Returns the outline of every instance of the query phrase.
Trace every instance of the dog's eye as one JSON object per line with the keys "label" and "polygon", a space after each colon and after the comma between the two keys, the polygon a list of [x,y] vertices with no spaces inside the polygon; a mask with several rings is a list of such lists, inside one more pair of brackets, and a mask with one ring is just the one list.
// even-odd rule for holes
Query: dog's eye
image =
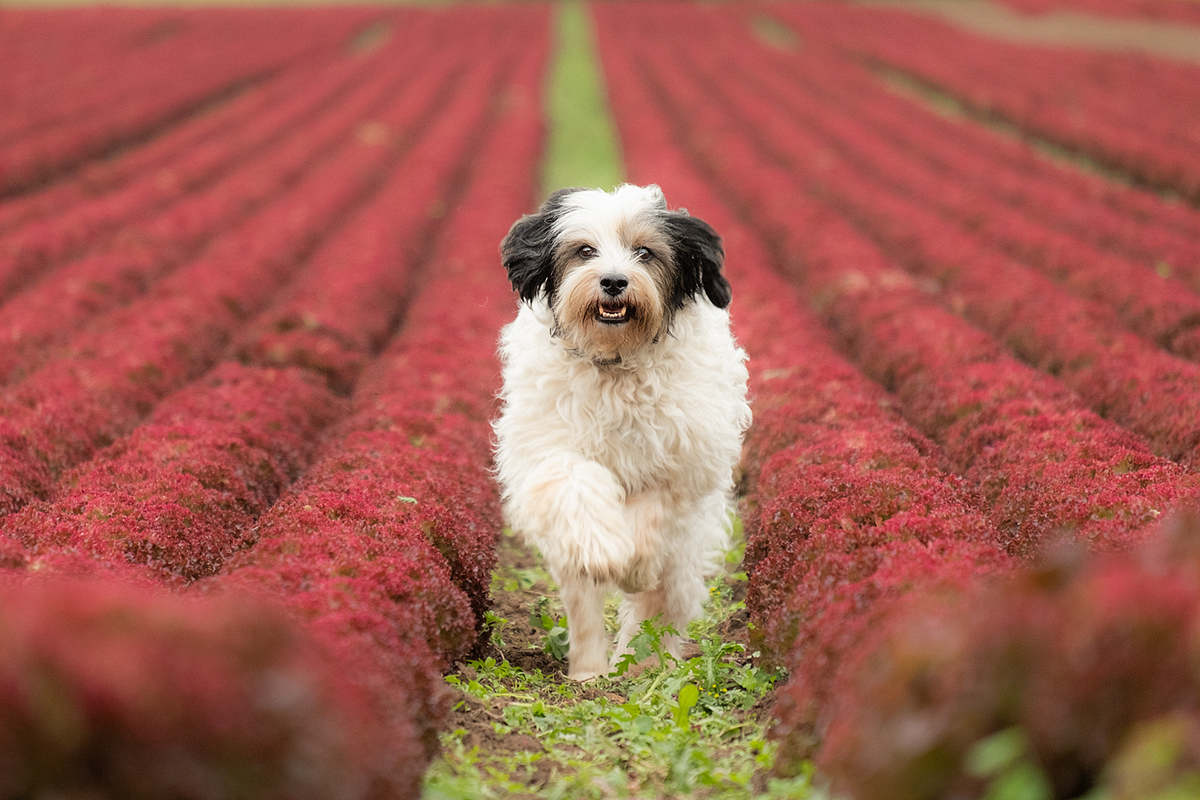
{"label": "dog's eye", "polygon": [[579,257],[585,259],[592,259],[596,254],[595,248],[589,245],[584,245],[579,248],[578,253]]}
{"label": "dog's eye", "polygon": [[633,252],[637,260],[643,262],[649,261],[654,256],[651,250],[645,247],[639,247]]}

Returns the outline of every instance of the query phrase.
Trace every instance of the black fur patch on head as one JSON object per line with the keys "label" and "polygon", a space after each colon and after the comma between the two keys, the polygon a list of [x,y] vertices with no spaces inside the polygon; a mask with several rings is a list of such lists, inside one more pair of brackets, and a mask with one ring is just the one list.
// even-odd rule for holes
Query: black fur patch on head
{"label": "black fur patch on head", "polygon": [[524,216],[513,225],[500,246],[502,262],[514,289],[523,301],[531,301],[544,291],[549,292],[548,285],[553,278],[555,264],[554,239],[554,225],[562,213],[563,200],[569,195],[582,189],[574,187],[557,190],[548,197],[536,213]]}
{"label": "black fur patch on head", "polygon": [[671,299],[671,307],[678,309],[691,297],[703,290],[713,305],[719,308],[726,308],[731,300],[731,286],[721,273],[724,261],[724,252],[721,239],[712,227],[700,219],[690,216],[684,209],[666,214],[663,224],[669,235],[678,276],[675,292]]}

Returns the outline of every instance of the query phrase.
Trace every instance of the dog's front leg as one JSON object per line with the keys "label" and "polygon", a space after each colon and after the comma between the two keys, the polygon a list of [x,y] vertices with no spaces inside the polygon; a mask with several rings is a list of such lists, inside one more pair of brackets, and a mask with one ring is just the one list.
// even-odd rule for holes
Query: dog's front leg
{"label": "dog's front leg", "polygon": [[550,572],[560,587],[569,625],[569,676],[582,681],[606,672],[606,639],[603,617],[604,590],[618,583],[629,570],[636,548],[625,510],[625,491],[610,470],[599,464],[567,453],[545,459],[526,475],[522,489],[510,493],[510,513],[513,525],[541,550]]}
{"label": "dog's front leg", "polygon": [[634,542],[634,557],[619,582],[620,588],[628,594],[649,590],[658,584],[666,552],[662,528],[670,506],[668,496],[657,491],[648,491],[627,498],[625,509],[626,520]]}

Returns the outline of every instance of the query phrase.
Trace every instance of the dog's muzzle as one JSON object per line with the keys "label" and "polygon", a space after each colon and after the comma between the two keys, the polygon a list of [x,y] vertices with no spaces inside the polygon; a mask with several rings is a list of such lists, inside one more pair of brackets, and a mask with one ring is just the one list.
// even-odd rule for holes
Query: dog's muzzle
{"label": "dog's muzzle", "polygon": [[600,285],[605,297],[600,302],[598,307],[597,318],[600,322],[613,325],[625,323],[632,318],[634,308],[622,299],[629,282],[625,276],[614,272],[600,279]]}

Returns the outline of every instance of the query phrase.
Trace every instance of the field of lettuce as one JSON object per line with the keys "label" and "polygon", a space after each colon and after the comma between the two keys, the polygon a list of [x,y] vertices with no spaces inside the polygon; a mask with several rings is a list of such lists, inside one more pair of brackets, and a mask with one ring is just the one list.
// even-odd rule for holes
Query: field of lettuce
{"label": "field of lettuce", "polygon": [[[560,176],[546,160],[563,114],[545,88],[555,61],[556,5],[518,4],[316,8],[0,8],[0,797],[415,798],[459,700],[442,675],[493,647],[493,576],[504,528],[490,471],[498,330],[516,311],[496,250],[506,230]],[[706,219],[725,237],[736,334],[750,355],[755,419],[741,474],[749,642],[757,665],[786,676],[759,710],[776,748],[761,777],[814,773],[817,791],[850,798],[1180,798],[1200,796],[1200,517],[1200,404],[1200,66],[1151,56],[995,40],[908,9],[834,2],[697,4],[625,1],[585,5],[625,180],[662,185],[670,202]],[[1200,6],[1189,0],[1012,0],[1026,14],[1061,7],[1107,19],[1154,19],[1200,31]],[[630,796],[621,786],[595,784],[589,796]]]}

